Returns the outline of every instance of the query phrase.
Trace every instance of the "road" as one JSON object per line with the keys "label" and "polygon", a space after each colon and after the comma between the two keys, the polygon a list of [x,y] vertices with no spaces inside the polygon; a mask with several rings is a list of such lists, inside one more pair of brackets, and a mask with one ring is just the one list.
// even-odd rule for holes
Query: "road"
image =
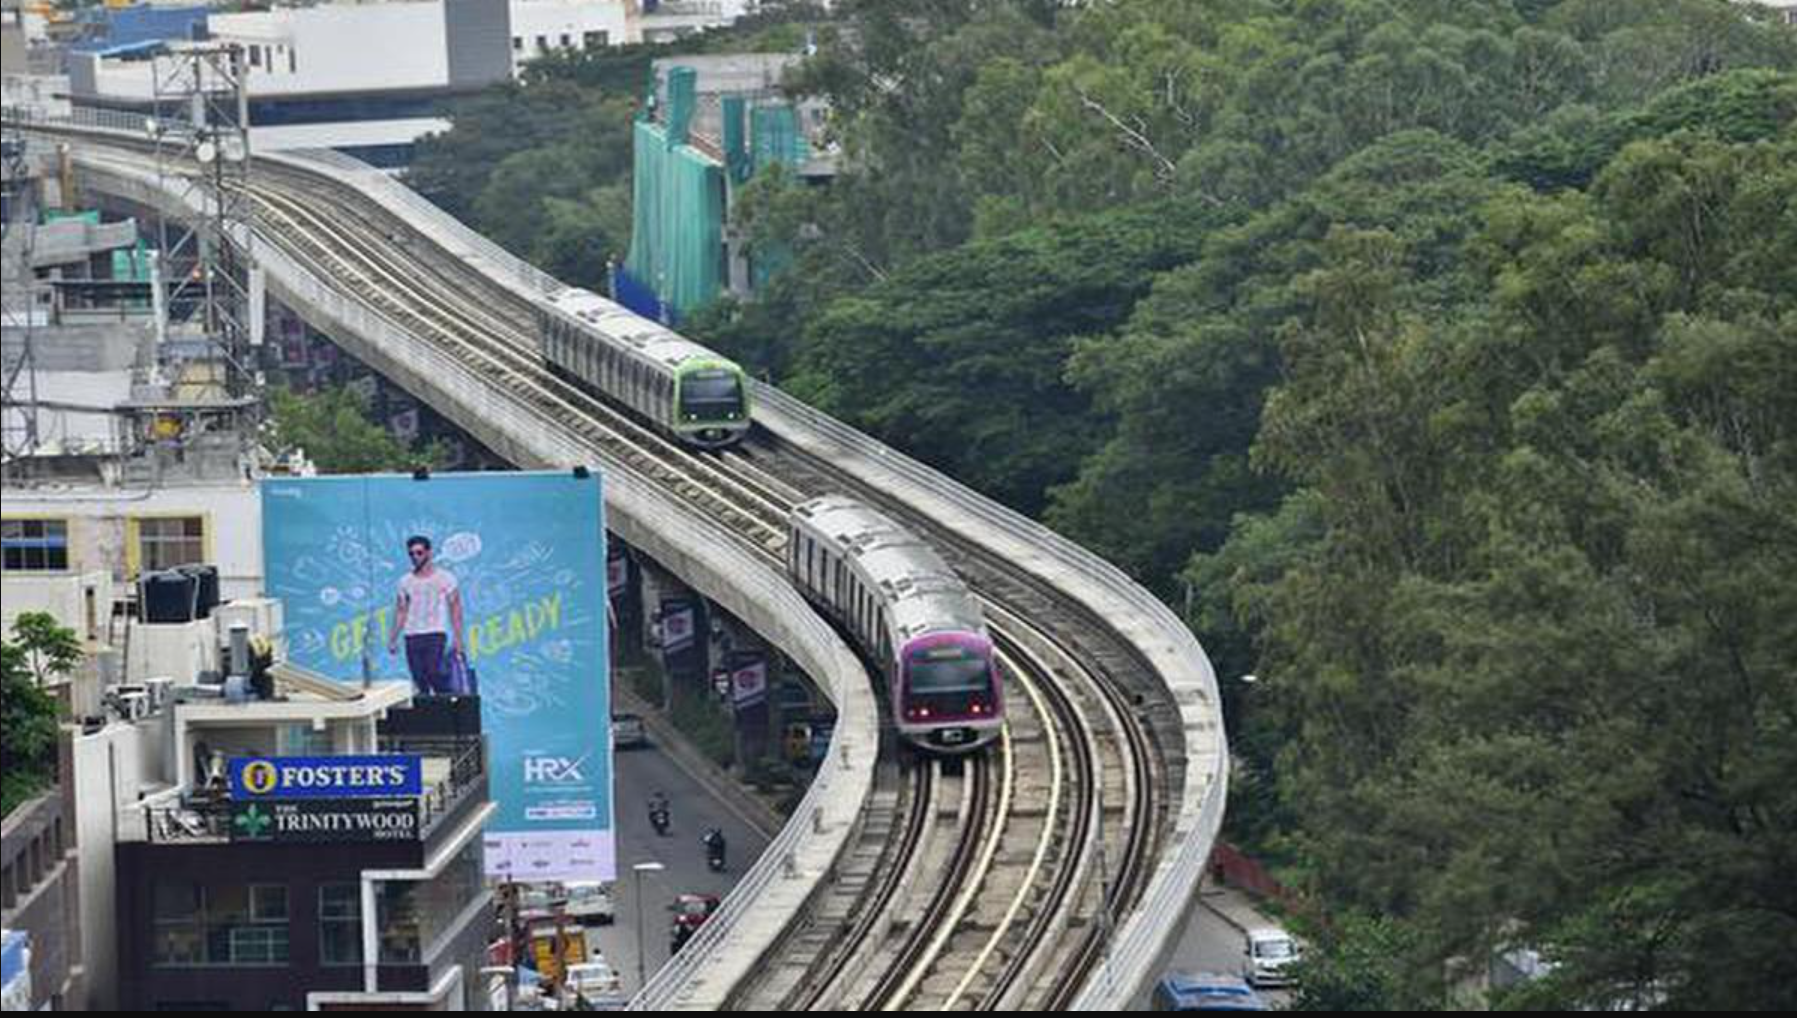
{"label": "road", "polygon": [[[619,874],[615,895],[616,923],[599,931],[597,941],[621,976],[627,994],[637,989],[637,876],[632,869],[637,862],[661,862],[665,870],[641,874],[643,928],[648,950],[644,963],[649,976],[669,957],[671,917],[668,906],[679,893],[711,893],[722,897],[765,848],[767,842],[723,801],[716,799],[654,746],[616,752],[617,853]],[[720,874],[709,871],[700,838],[708,827],[719,827],[727,839],[728,868]],[[668,835],[659,837],[649,823],[646,804],[651,792],[664,791],[671,801],[671,826]]]}
{"label": "road", "polygon": [[[1203,892],[1209,904],[1201,903],[1193,912],[1168,967],[1168,971],[1205,972],[1240,975],[1246,961],[1244,934],[1240,923],[1252,922],[1256,925],[1277,925],[1276,921],[1255,915],[1248,899],[1239,891],[1214,889],[1207,880]],[[1283,1009],[1290,1004],[1290,990],[1267,988],[1256,991],[1271,1009]],[[1144,993],[1131,1002],[1130,1010],[1151,1010],[1148,994]],[[1224,909],[1236,914],[1236,921],[1227,920],[1218,909]]]}

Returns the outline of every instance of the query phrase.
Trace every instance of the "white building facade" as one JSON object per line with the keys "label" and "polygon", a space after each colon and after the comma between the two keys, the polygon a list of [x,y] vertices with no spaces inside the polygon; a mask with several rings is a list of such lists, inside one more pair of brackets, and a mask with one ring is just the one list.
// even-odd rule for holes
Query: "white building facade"
{"label": "white building facade", "polygon": [[[246,81],[251,107],[251,147],[262,150],[332,146],[381,165],[398,166],[410,160],[410,146],[421,136],[448,128],[441,100],[518,75],[531,60],[562,51],[582,51],[647,41],[666,41],[731,22],[754,8],[753,0],[692,0],[682,3],[654,3],[643,0],[382,0],[370,3],[335,3],[238,13],[211,13],[206,24],[214,41],[243,45],[248,69]],[[155,77],[151,61],[96,54],[70,54],[71,91],[78,103],[142,110],[155,100]]]}

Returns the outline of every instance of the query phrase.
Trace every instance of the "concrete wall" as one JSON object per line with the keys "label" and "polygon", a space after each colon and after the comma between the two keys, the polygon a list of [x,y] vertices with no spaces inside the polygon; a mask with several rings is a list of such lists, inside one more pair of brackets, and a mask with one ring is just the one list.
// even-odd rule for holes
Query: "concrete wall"
{"label": "concrete wall", "polygon": [[19,10],[7,9],[0,16],[0,64],[9,69],[24,66],[27,58],[25,37]]}
{"label": "concrete wall", "polygon": [[7,106],[28,108],[49,116],[67,116],[71,105],[66,98],[70,84],[68,76],[63,74],[25,74],[23,63],[15,63],[9,55],[5,63],[7,73],[0,81],[0,96]]}
{"label": "concrete wall", "polygon": [[569,49],[586,49],[585,34],[591,32],[605,32],[604,46],[616,46],[628,42],[632,26],[622,0],[514,0],[511,11],[511,57],[515,66],[520,67],[527,61],[561,48],[561,35],[569,35]]}
{"label": "concrete wall", "polygon": [[[152,325],[146,318],[141,321],[87,325],[65,325],[41,326],[33,331],[33,356],[38,372],[67,372],[85,375],[130,368],[148,359],[153,337]],[[23,335],[10,328],[0,343],[0,355],[9,366],[23,352]],[[80,393],[71,391],[39,395],[43,398],[78,400],[89,398]],[[128,383],[123,397],[129,396]]]}
{"label": "concrete wall", "polygon": [[508,80],[512,72],[510,40],[510,5],[507,0],[444,0],[448,79],[451,88],[469,88]]}
{"label": "concrete wall", "polygon": [[221,40],[292,49],[291,62],[283,50],[251,69],[248,80],[251,97],[314,92],[374,91],[443,86],[451,80],[443,4],[438,0],[358,5],[341,4],[240,14],[213,14],[208,21],[211,32]]}
{"label": "concrete wall", "polygon": [[72,826],[65,818],[66,804],[61,786],[53,786],[47,793],[21,805],[8,814],[0,831],[0,871],[4,872],[7,895],[0,913],[0,926],[30,933],[32,994],[34,1007],[45,1009],[83,1009],[85,992],[79,974],[80,947],[78,933],[78,872]]}
{"label": "concrete wall", "polygon": [[[134,726],[120,722],[94,733],[73,736],[69,768],[78,858],[81,950],[86,972],[90,1009],[113,1010],[118,1004],[117,881],[114,846],[121,832],[139,831],[142,827],[136,808],[137,790],[160,779],[166,768],[167,729],[160,725]],[[121,797],[115,799],[115,783]]]}
{"label": "concrete wall", "polygon": [[74,630],[78,639],[86,641],[104,641],[107,637],[114,587],[110,571],[100,570],[62,575],[35,574],[23,575],[8,574],[0,583],[0,630],[10,632],[15,619],[25,612],[48,612],[59,624]]}
{"label": "concrete wall", "polygon": [[70,572],[106,571],[119,585],[135,581],[132,564],[136,553],[127,545],[133,519],[197,515],[204,519],[207,546],[205,560],[218,566],[222,600],[260,595],[263,591],[260,500],[255,486],[248,481],[225,485],[185,486],[138,490],[87,488],[9,488],[5,495],[4,517],[69,519]]}

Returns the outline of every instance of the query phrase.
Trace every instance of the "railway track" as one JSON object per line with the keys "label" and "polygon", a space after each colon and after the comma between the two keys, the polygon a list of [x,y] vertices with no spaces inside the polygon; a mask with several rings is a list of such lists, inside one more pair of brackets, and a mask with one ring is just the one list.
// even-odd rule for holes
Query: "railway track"
{"label": "railway track", "polygon": [[[329,184],[284,170],[259,174],[253,191],[263,242],[275,244],[389,319],[434,342],[551,427],[568,430],[601,461],[653,480],[698,511],[721,521],[749,548],[777,560],[785,543],[784,514],[796,500],[832,491],[849,492],[894,513],[944,548],[984,599],[1006,663],[1009,722],[1000,747],[945,776],[939,763],[903,759],[886,765],[870,802],[890,815],[863,818],[862,839],[845,857],[872,861],[867,878],[838,881],[856,894],[851,908],[832,907],[828,893],[779,947],[793,956],[763,965],[764,977],[738,989],[735,1002],[746,1007],[1064,1007],[1102,953],[1105,933],[1141,891],[1164,820],[1154,791],[1170,775],[1123,677],[1147,666],[1098,620],[976,544],[761,431],[741,449],[702,454],[675,444],[632,415],[548,370],[536,349],[534,312],[519,296],[439,252],[390,214]],[[949,796],[956,797],[952,823],[936,823]]]}

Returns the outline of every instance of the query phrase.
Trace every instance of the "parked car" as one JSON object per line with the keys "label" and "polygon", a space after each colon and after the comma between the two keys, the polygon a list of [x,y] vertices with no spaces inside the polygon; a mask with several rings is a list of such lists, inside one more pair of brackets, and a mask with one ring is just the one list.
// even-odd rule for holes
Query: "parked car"
{"label": "parked car", "polygon": [[706,922],[718,908],[720,899],[714,894],[684,893],[677,896],[669,907],[672,912],[676,939],[682,941]]}
{"label": "parked car", "polygon": [[1293,980],[1293,966],[1301,958],[1301,950],[1296,940],[1283,930],[1275,927],[1250,929],[1245,936],[1246,959],[1244,973],[1246,980],[1254,987],[1290,985]]}
{"label": "parked car", "polygon": [[1263,1011],[1268,1009],[1262,998],[1240,977],[1213,973],[1168,973],[1157,983],[1152,1000],[1152,1011],[1196,1011],[1200,1010]]}
{"label": "parked car", "polygon": [[565,891],[559,882],[536,882],[518,885],[516,898],[519,918],[526,920],[551,916],[565,903]]}
{"label": "parked car", "polygon": [[613,888],[610,882],[598,881],[570,881],[565,883],[566,901],[565,911],[570,917],[578,920],[584,925],[598,925],[611,924],[614,920]]}
{"label": "parked car", "polygon": [[602,998],[621,994],[621,981],[618,974],[607,961],[601,959],[568,966],[563,984],[564,988],[573,994],[585,998],[589,1002],[597,1002]]}
{"label": "parked car", "polygon": [[613,744],[616,749],[643,747],[648,745],[648,739],[642,718],[636,714],[624,713],[612,715],[611,728]]}

